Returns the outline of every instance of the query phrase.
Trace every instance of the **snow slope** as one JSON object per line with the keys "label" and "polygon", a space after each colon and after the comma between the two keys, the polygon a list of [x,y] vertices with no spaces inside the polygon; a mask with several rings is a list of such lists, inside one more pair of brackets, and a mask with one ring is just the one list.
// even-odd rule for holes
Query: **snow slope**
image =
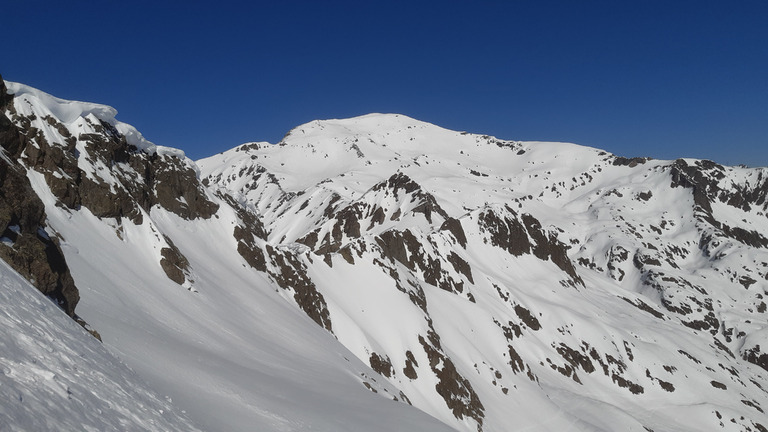
{"label": "snow slope", "polygon": [[[86,205],[68,208],[51,189],[50,181],[66,176],[47,166],[39,171],[30,168],[27,175],[46,208],[50,231],[57,235],[82,297],[77,312],[102,334],[103,344],[169,397],[205,430],[307,430],[330,431],[451,430],[445,425],[402,401],[398,389],[388,384],[285,299],[265,276],[246,265],[231,234],[234,226],[242,223],[236,211],[220,198],[203,193],[219,210],[209,217],[183,218],[161,205],[185,215],[194,205],[162,202],[149,208],[127,205],[132,214],[119,209],[126,217],[96,216]],[[114,110],[93,104],[61,101],[24,86],[8,83],[9,92],[16,91],[14,119],[29,119],[40,132],[30,144],[50,153],[73,137],[78,169],[95,183],[104,185],[99,194],[117,194],[115,200],[131,200],[135,179],[140,178],[136,161],[120,164],[103,158],[94,144],[115,144],[93,140],[93,135],[110,133],[104,124],[111,124],[121,135],[133,129],[114,120]],[[175,169],[195,168],[179,151],[158,152],[159,147],[128,141],[136,159],[181,160],[159,167],[148,192],[159,200],[163,171],[171,171],[171,184]],[[167,250],[180,250],[187,261],[180,284],[170,279],[161,263]],[[19,159],[30,164],[29,147]],[[84,182],[78,192],[86,202]],[[183,426],[168,430],[188,430]]]}
{"label": "snow slope", "polygon": [[[276,292],[268,280],[245,265],[226,236],[235,221],[234,212],[219,211],[217,219],[185,221],[160,209],[155,209],[142,225],[121,224],[121,240],[113,229],[84,210],[74,217],[54,210],[49,214],[54,229],[66,239],[77,239],[78,246],[67,241],[62,246],[82,296],[79,311],[101,334],[106,344],[141,374],[171,395],[179,406],[185,407],[191,417],[208,430],[302,430],[311,426],[314,430],[446,430],[441,424],[404,404],[390,401],[399,394],[397,389],[377,380],[375,374]],[[160,239],[152,232],[161,232],[172,238],[193,267],[191,291],[166,278],[153,256],[145,251],[159,249]],[[370,392],[361,384],[366,380],[390,400]]]}
{"label": "snow slope", "polygon": [[0,431],[58,431],[63,430],[104,431],[117,431],[198,430],[180,409],[151,389],[146,382],[67,316],[54,304],[4,263],[0,261],[0,326],[3,330],[0,340],[0,398],[4,401],[0,406]]}

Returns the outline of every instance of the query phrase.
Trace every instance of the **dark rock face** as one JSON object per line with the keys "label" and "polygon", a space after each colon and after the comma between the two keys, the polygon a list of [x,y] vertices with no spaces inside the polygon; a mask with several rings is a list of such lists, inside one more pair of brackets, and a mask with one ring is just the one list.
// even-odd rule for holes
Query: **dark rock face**
{"label": "dark rock face", "polygon": [[691,189],[693,196],[698,218],[716,228],[720,236],[734,239],[749,246],[755,247],[768,248],[768,239],[759,232],[738,227],[732,227],[719,221],[713,216],[712,207],[713,202],[720,202],[741,210],[748,211],[754,206],[758,206],[765,210],[768,206],[768,180],[761,175],[753,185],[723,185],[722,183],[726,176],[724,167],[711,161],[703,160],[698,161],[693,165],[689,165],[684,159],[677,159],[670,168],[671,186]]}
{"label": "dark rock face", "polygon": [[545,232],[537,219],[529,214],[519,215],[509,207],[505,207],[501,212],[490,209],[483,211],[479,216],[478,222],[481,229],[489,234],[491,244],[505,250],[512,255],[519,256],[531,253],[542,260],[550,260],[571,277],[570,283],[583,285],[583,281],[578,275],[567,253],[567,247],[555,237]]}
{"label": "dark rock face", "polygon": [[[388,220],[394,221],[398,220],[403,216],[399,207],[385,209],[377,203],[371,204],[363,199],[339,206],[340,197],[335,194],[324,210],[323,215],[333,226],[320,238],[322,228],[317,228],[295,241],[310,247],[318,255],[323,255],[340,252],[346,243],[361,238],[366,232],[385,222],[388,209],[392,213]],[[366,194],[367,196],[382,197],[394,197],[398,207],[402,203],[408,202],[417,204],[408,212],[421,214],[431,224],[435,214],[447,220],[448,216],[439,205],[433,195],[423,190],[420,185],[403,173],[398,172],[386,180],[375,184]],[[456,224],[448,224],[450,228],[455,228]],[[459,223],[458,230],[462,230]],[[466,244],[466,238],[462,239]]]}
{"label": "dark rock face", "polygon": [[378,373],[386,377],[392,377],[394,371],[393,367],[389,358],[385,356],[383,357],[374,352],[370,355],[369,363],[372,369]]}
{"label": "dark rock face", "polygon": [[[56,301],[68,315],[75,317],[75,308],[79,300],[79,294],[58,244],[45,233],[44,224],[45,216],[42,203],[34,194],[29,183],[25,184],[17,179],[10,179],[0,173],[0,212],[2,219],[0,223],[4,245],[0,247],[0,257],[31,282],[43,293]],[[25,196],[20,202],[12,197],[18,194]]]}
{"label": "dark rock face", "polygon": [[[15,122],[26,126],[18,131],[27,139],[8,148],[10,156],[15,159],[21,157],[27,167],[43,174],[48,185],[61,206],[75,210],[82,206],[88,208],[94,215],[104,218],[127,218],[137,224],[142,223],[141,209],[148,211],[153,205],[159,205],[185,219],[210,218],[219,206],[209,200],[194,171],[181,159],[172,155],[147,154],[128,144],[125,138],[110,123],[84,118],[94,132],[73,136],[67,128],[52,117],[42,119],[57,132],[63,142],[48,142],[41,130],[31,124],[37,118],[28,118],[16,113],[10,100],[8,106]],[[93,172],[85,172],[78,167],[78,157],[94,167]],[[76,147],[79,141],[85,150],[81,155]]]}
{"label": "dark rock face", "polygon": [[[39,236],[45,219],[43,203],[39,201],[26,178],[26,170],[32,170],[42,175],[60,207],[77,211],[83,206],[99,218],[114,218],[120,223],[124,218],[136,224],[143,224],[143,214],[157,204],[184,219],[209,218],[218,210],[218,205],[209,199],[195,172],[184,159],[176,156],[144,152],[129,144],[114,126],[93,116],[83,117],[89,131],[77,135],[53,117],[38,118],[34,115],[23,116],[15,109],[13,95],[8,95],[3,83],[0,93],[1,108],[11,116],[0,118],[0,139],[8,159],[4,164],[14,161],[12,169],[3,169],[3,189],[8,207],[23,214],[8,214],[4,226],[23,226],[21,233],[14,237],[16,255],[7,257],[45,293],[55,298],[72,317],[78,297],[61,252],[52,240]],[[160,265],[169,278],[182,285],[189,275],[189,262],[167,237],[168,247],[162,248]],[[36,234],[41,239],[32,241]],[[22,224],[17,220],[27,218]]]}
{"label": "dark rock face", "polygon": [[742,358],[747,361],[760,367],[768,371],[768,354],[762,351],[760,345],[756,345],[748,350],[742,353]]}
{"label": "dark rock face", "polygon": [[285,253],[266,244],[266,249],[270,264],[267,272],[280,287],[294,292],[294,299],[301,309],[320,326],[331,332],[332,328],[329,312],[324,298],[307,274],[307,267],[291,254]]}
{"label": "dark rock face", "polygon": [[449,218],[441,225],[440,230],[442,231],[444,230],[450,232],[461,246],[466,249],[467,241],[466,235],[459,220],[453,218]]}
{"label": "dark rock face", "polygon": [[168,277],[173,281],[180,285],[181,285],[186,281],[189,270],[189,263],[179,250],[168,237],[165,237],[165,241],[169,246],[161,249],[161,257],[160,265]]}
{"label": "dark rock face", "polygon": [[251,267],[263,272],[267,271],[266,259],[264,252],[257,242],[257,238],[266,242],[267,234],[263,225],[257,216],[239,205],[234,199],[227,195],[219,194],[219,197],[225,200],[237,213],[242,223],[235,226],[233,235],[237,242],[237,251]]}
{"label": "dark rock face", "polygon": [[412,380],[418,379],[418,375],[414,367],[414,366],[418,367],[418,363],[415,359],[413,354],[410,350],[406,352],[406,364],[403,370],[404,375]]}
{"label": "dark rock face", "polygon": [[443,399],[455,417],[459,419],[472,418],[478,423],[478,430],[482,430],[483,421],[485,416],[485,408],[468,380],[459,373],[451,359],[442,352],[439,336],[434,331],[430,331],[427,339],[419,335],[419,341],[428,357],[431,369],[438,379],[436,386],[436,391]]}
{"label": "dark rock face", "polygon": [[380,248],[382,257],[402,263],[410,270],[416,272],[421,272],[424,282],[450,292],[459,293],[464,292],[464,282],[455,280],[446,270],[448,265],[466,277],[472,283],[472,276],[470,266],[456,254],[452,254],[447,257],[443,257],[438,254],[433,255],[426,250],[421,240],[414,235],[410,230],[399,231],[390,229],[374,239]]}
{"label": "dark rock face", "polygon": [[[378,183],[370,189],[374,193],[384,191],[399,200],[410,197],[411,202],[415,202],[420,203],[411,210],[412,213],[422,213],[429,223],[433,223],[433,215],[438,215],[445,219],[449,218],[447,214],[434,197],[433,195],[426,191],[416,182],[407,175],[401,172],[397,172],[384,181]],[[392,220],[397,220],[402,216],[398,210],[389,218]],[[383,213],[373,218],[383,223]]]}
{"label": "dark rock face", "polygon": [[[45,207],[32,188],[26,174],[28,169],[40,173],[61,207],[72,210],[87,208],[95,215],[102,218],[127,219],[137,224],[143,223],[143,213],[158,205],[185,219],[209,218],[218,210],[218,205],[208,199],[205,190],[197,179],[197,173],[182,159],[172,155],[148,154],[130,145],[114,126],[91,116],[82,118],[92,130],[75,136],[66,126],[51,116],[40,118],[20,114],[3,83],[0,89],[0,112],[9,113],[0,115],[0,141],[4,157],[0,159],[0,230],[4,243],[0,248],[0,256],[30,281],[42,292],[53,299],[71,316],[83,324],[74,314],[79,294],[57,242],[45,232]],[[189,262],[167,238],[168,247],[162,248],[160,265],[170,279],[182,285],[187,278]],[[90,165],[93,169],[86,172],[82,167]]]}
{"label": "dark rock face", "polygon": [[151,205],[158,204],[170,211],[185,219],[203,218],[208,220],[218,209],[218,205],[208,199],[203,188],[197,178],[196,173],[179,159],[174,157],[154,155],[150,160],[147,169],[149,173],[146,185],[154,185],[154,200],[151,201]]}
{"label": "dark rock face", "polygon": [[[29,281],[44,294],[56,301],[69,316],[75,318],[75,308],[79,300],[79,294],[58,243],[45,232],[46,217],[44,204],[37,196],[26,176],[24,168],[13,160],[13,155],[17,155],[27,144],[26,139],[5,115],[0,114],[0,151],[8,157],[0,157],[0,236],[2,240],[0,247],[0,257]],[[7,94],[4,83],[0,77],[0,106],[12,103]]]}
{"label": "dark rock face", "polygon": [[408,230],[401,232],[394,230],[390,230],[377,237],[377,241],[383,252],[383,255],[399,262],[407,266],[410,270],[415,270],[417,264],[415,259],[411,260],[407,251],[417,251],[421,249],[421,245],[418,239]]}
{"label": "dark rock face", "polygon": [[[515,256],[519,256],[530,253],[531,245],[528,235],[522,223],[515,218],[497,215],[494,211],[489,210],[480,214],[479,221],[481,227],[490,233],[491,244],[505,250]],[[517,214],[510,209],[507,209],[513,215]]]}
{"label": "dark rock face", "polygon": [[645,163],[652,159],[644,157],[639,157],[629,158],[617,156],[613,160],[612,164],[615,166],[626,166],[632,168]]}
{"label": "dark rock face", "polygon": [[530,236],[535,242],[533,249],[533,254],[543,261],[549,259],[572,278],[578,284],[583,285],[583,281],[578,275],[572,263],[567,254],[567,247],[553,236],[546,234],[543,230],[539,221],[529,214],[524,214],[522,219]]}

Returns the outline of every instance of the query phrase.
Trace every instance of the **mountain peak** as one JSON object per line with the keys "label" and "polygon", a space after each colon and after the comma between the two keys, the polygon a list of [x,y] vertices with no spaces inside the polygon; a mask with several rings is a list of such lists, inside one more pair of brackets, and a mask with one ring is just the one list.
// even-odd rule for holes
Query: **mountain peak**
{"label": "mountain peak", "polygon": [[395,130],[423,125],[436,126],[425,123],[401,114],[389,113],[370,113],[368,114],[350,118],[338,119],[332,119],[314,120],[292,129],[292,131],[303,131],[307,134],[327,134],[332,133],[338,135],[343,135],[348,134],[353,135]]}

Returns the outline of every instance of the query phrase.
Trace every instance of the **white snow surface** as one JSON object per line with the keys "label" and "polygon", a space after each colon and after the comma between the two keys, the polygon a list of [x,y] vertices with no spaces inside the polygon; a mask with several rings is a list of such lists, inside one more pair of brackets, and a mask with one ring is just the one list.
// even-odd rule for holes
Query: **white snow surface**
{"label": "white snow surface", "polygon": [[[600,150],[566,143],[518,142],[447,130],[397,114],[373,114],[352,119],[316,121],[294,128],[279,144],[249,143],[196,163],[212,200],[220,206],[214,217],[186,220],[159,206],[143,211],[143,223],[95,217],[87,208],[72,210],[59,206],[43,175],[30,169],[27,176],[46,205],[50,232],[57,234],[82,298],[77,312],[102,334],[107,347],[205,430],[297,430],[628,431],[760,430],[768,424],[766,371],[740,357],[745,350],[768,345],[764,297],[768,288],[767,249],[735,240],[701,217],[691,188],[673,186],[673,161],[627,162]],[[254,239],[256,246],[295,258],[324,300],[333,329],[327,332],[305,314],[289,289],[279,287],[274,277],[251,267],[241,255],[233,231],[244,224],[242,210],[257,216],[268,232],[267,240]],[[71,115],[67,103],[20,85],[10,85],[18,108],[23,100],[39,118],[46,113],[75,124],[89,114],[115,125],[114,115],[78,105]],[[745,210],[717,201],[710,213],[728,225],[768,236],[764,205]],[[724,191],[757,186],[768,171],[724,167],[717,181]],[[183,285],[170,281],[160,266],[161,253],[171,240],[190,263]],[[517,227],[532,246],[564,250],[573,273],[557,257],[507,251],[499,238],[522,242]],[[399,235],[409,239],[400,250],[382,240]],[[467,240],[465,245],[445,223],[457,223]],[[376,355],[392,367],[377,374]],[[510,230],[504,237],[493,232],[501,225]],[[51,129],[49,143],[59,139]]]}
{"label": "white snow surface", "polygon": [[191,431],[198,430],[171,400],[153,391],[147,383],[32,286],[4,262],[0,263],[0,362],[0,431],[156,431],[160,430]]}
{"label": "white snow surface", "polygon": [[[14,95],[16,108],[23,114],[36,114],[42,117],[51,116],[72,130],[76,136],[84,132],[92,132],[82,121],[91,117],[105,122],[116,128],[126,139],[128,143],[147,153],[169,154],[181,158],[185,157],[182,150],[156,145],[149,141],[133,126],[116,120],[117,110],[110,106],[94,103],[64,100],[53,96],[42,91],[20,83],[5,81],[8,93]],[[58,137],[54,134],[46,134],[46,138],[55,142]]]}
{"label": "white snow surface", "polygon": [[[363,364],[312,321],[280,296],[265,278],[244,265],[232,241],[222,234],[230,231],[235,221],[234,211],[220,211],[218,219],[187,221],[156,207],[141,226],[124,221],[118,229],[84,210],[73,214],[56,207],[42,177],[32,174],[32,183],[46,203],[51,225],[66,241],[61,245],[82,296],[77,311],[102,334],[104,344],[187,411],[189,416],[205,430],[245,431],[250,430],[277,431],[313,430],[330,431],[448,430],[447,426],[405,404],[390,401],[400,393]],[[195,268],[191,292],[168,279],[158,264],[164,241],[159,232],[171,237]],[[391,400],[370,392],[361,384],[366,381]]]}

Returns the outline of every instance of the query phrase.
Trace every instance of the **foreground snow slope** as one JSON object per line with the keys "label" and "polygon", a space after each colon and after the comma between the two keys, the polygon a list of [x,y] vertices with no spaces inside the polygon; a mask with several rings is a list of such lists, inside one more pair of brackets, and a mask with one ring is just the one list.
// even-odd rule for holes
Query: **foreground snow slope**
{"label": "foreground snow slope", "polygon": [[[284,299],[265,278],[246,266],[227,236],[236,220],[234,212],[221,209],[215,218],[205,221],[185,221],[160,209],[154,209],[141,226],[123,222],[120,239],[114,229],[83,210],[74,216],[51,211],[52,226],[66,239],[77,239],[77,243],[67,241],[62,246],[83,298],[79,310],[100,332],[106,344],[141,374],[166,392],[207,430],[302,430],[308,428],[327,431],[382,430],[446,430],[445,426],[405,404],[391,401],[400,391],[379,378],[318,326]],[[169,280],[148,251],[160,249],[153,231],[169,236],[189,261],[192,272],[189,290]],[[361,384],[367,381],[390,400],[370,392]]]}
{"label": "foreground snow slope", "polygon": [[59,431],[63,430],[116,431],[198,430],[177,407],[160,397],[134,372],[110,353],[95,339],[67,316],[54,304],[4,263],[0,261],[0,362],[0,431]]}

